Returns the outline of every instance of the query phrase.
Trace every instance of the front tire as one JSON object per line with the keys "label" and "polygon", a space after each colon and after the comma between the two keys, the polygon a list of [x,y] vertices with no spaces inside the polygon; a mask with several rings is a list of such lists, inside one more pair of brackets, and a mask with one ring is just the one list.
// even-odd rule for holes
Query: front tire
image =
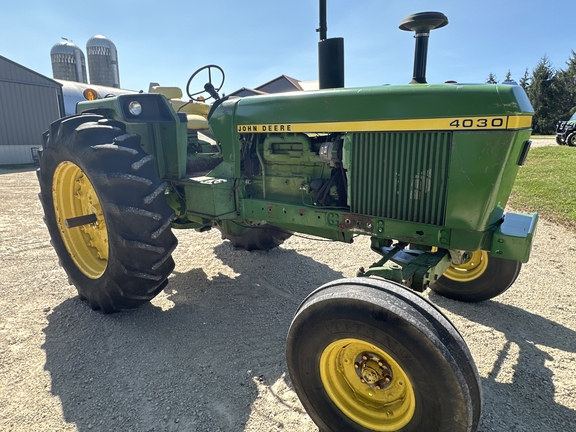
{"label": "front tire", "polygon": [[566,145],[565,141],[563,140],[562,135],[558,134],[556,136],[556,143],[559,145]]}
{"label": "front tire", "polygon": [[287,365],[294,388],[309,415],[322,431],[475,431],[480,418],[481,404],[481,386],[475,365],[466,344],[451,323],[431,304],[415,293],[394,283],[366,278],[338,280],[320,287],[305,300],[297,311],[289,331],[287,342]]}
{"label": "front tire", "polygon": [[46,224],[61,265],[68,275],[70,283],[77,288],[80,298],[87,301],[93,308],[108,313],[135,308],[153,298],[166,286],[168,277],[175,266],[171,256],[178,242],[169,228],[174,214],[163,197],[167,184],[157,176],[153,155],[148,155],[141,149],[139,136],[126,133],[124,125],[93,114],[68,117],[52,124],[43,149],[38,174]]}
{"label": "front tire", "polygon": [[470,259],[466,263],[459,265],[453,265],[444,272],[443,276],[429,286],[433,291],[445,297],[464,302],[481,302],[495,297],[506,291],[516,281],[521,269],[521,265],[519,261],[503,259],[491,256],[488,252],[479,250],[471,253]]}

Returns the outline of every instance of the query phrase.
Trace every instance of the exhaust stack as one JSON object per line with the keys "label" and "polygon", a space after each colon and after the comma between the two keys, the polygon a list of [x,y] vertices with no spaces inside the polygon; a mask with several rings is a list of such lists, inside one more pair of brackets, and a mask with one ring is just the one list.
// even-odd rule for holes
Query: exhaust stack
{"label": "exhaust stack", "polygon": [[320,0],[320,23],[319,27],[316,31],[320,33],[320,41],[318,46],[319,70],[319,89],[336,88],[344,87],[344,38],[327,38],[327,13],[326,0]]}
{"label": "exhaust stack", "polygon": [[413,77],[410,84],[422,83],[426,84],[426,67],[429,35],[431,30],[443,27],[448,24],[448,19],[443,13],[437,12],[420,12],[405,17],[400,24],[399,29],[407,31],[414,31],[416,40],[414,62],[414,66]]}

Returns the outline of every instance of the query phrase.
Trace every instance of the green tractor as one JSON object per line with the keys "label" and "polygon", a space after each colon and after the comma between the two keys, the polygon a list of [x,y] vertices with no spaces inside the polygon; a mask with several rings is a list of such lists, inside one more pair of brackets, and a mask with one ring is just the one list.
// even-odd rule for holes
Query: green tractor
{"label": "green tractor", "polygon": [[[416,51],[413,81],[408,85],[355,88],[343,88],[343,41],[325,38],[325,2],[321,1],[320,54],[320,90],[239,98],[219,97],[224,75],[215,64],[199,69],[187,83],[188,103],[182,103],[178,88],[156,87],[150,93],[130,94],[78,103],[77,114],[54,122],[46,134],[38,172],[46,224],[62,266],[82,298],[93,308],[109,313],[135,308],[147,302],[165,288],[174,265],[172,253],[178,244],[172,229],[217,230],[235,247],[247,250],[268,250],[279,246],[295,232],[351,244],[355,236],[367,235],[379,260],[359,270],[357,278],[330,281],[310,294],[297,310],[287,335],[287,365],[294,388],[310,417],[322,431],[475,431],[481,414],[481,384],[472,356],[458,331],[438,309],[417,293],[429,288],[442,295],[469,303],[494,298],[512,285],[530,254],[538,216],[504,212],[518,170],[529,152],[533,110],[523,89],[516,85],[425,84],[426,49],[430,30],[448,24],[445,15],[433,11],[405,17],[399,28],[416,32]],[[205,88],[195,92],[193,83],[207,73]]]}

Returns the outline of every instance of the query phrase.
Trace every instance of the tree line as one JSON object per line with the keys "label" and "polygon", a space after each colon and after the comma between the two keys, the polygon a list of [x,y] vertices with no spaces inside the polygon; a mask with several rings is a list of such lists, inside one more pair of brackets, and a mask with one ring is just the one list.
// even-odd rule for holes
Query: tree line
{"label": "tree line", "polygon": [[[568,120],[576,111],[576,52],[572,50],[571,56],[566,63],[567,67],[563,69],[555,69],[545,54],[530,74],[526,68],[523,76],[519,79],[518,83],[526,92],[534,109],[534,114],[532,126],[534,134],[554,134],[556,129],[556,123],[561,120]],[[494,84],[498,83],[497,77],[491,72],[485,82]],[[514,81],[509,70],[503,82]]]}

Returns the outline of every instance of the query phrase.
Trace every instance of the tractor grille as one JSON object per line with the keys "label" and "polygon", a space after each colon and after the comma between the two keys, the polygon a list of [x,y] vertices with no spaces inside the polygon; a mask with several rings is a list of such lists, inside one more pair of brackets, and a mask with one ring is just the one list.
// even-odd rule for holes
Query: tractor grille
{"label": "tractor grille", "polygon": [[449,164],[452,134],[448,132],[386,132],[384,133],[359,133],[354,135],[351,153],[351,164],[349,172],[350,198],[351,213],[443,226],[445,219]]}

